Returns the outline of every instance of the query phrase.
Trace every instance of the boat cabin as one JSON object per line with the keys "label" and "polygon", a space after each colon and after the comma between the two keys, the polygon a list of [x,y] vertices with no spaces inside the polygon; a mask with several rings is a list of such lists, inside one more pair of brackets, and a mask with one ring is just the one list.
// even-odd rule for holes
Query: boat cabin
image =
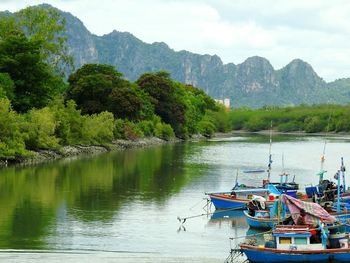
{"label": "boat cabin", "polygon": [[251,200],[255,197],[258,196],[264,197],[262,198],[268,199],[269,193],[268,189],[258,188],[256,189],[252,189],[238,190],[234,190],[230,193],[233,198]]}
{"label": "boat cabin", "polygon": [[290,226],[284,225],[276,226],[275,231],[274,229],[273,235],[276,241],[276,248],[283,250],[317,250],[324,249],[321,241],[317,242],[311,242],[312,234],[313,233],[317,235],[316,231],[311,232],[310,226],[298,226],[294,225]]}

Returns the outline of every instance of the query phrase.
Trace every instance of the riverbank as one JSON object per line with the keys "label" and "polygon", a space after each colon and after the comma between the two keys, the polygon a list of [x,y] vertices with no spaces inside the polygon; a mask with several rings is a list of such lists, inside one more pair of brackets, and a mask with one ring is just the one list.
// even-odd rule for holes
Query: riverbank
{"label": "riverbank", "polygon": [[[183,142],[183,140],[176,138],[168,141],[155,137],[148,137],[134,140],[115,140],[109,144],[105,145],[71,145],[62,147],[60,150],[41,150],[33,152],[31,156],[24,157],[20,156],[14,159],[8,160],[0,160],[0,167],[3,167],[11,165],[32,165],[41,163],[84,155],[93,155],[107,152],[123,150],[133,148],[141,148],[170,143]],[[307,133],[303,131],[293,132],[283,132],[272,130],[273,135],[282,135],[305,136],[320,136],[341,137],[348,136],[350,139],[350,134],[345,132],[337,133],[332,132],[330,133]],[[271,130],[264,130],[255,132],[243,130],[236,130],[226,133],[216,133],[210,138],[223,138],[232,136],[252,134],[269,135]],[[205,140],[209,138],[200,135],[195,135],[190,138],[191,141]]]}
{"label": "riverbank", "polygon": [[58,150],[47,149],[43,150],[33,151],[30,156],[19,156],[14,159],[4,160],[0,160],[0,167],[3,167],[11,165],[31,165],[51,161],[74,157],[84,155],[93,155],[107,152],[124,150],[134,148],[141,148],[170,143],[180,142],[183,140],[177,139],[173,139],[168,141],[155,137],[149,137],[133,140],[121,140],[121,139],[112,141],[110,144],[102,145],[73,145],[65,146]]}

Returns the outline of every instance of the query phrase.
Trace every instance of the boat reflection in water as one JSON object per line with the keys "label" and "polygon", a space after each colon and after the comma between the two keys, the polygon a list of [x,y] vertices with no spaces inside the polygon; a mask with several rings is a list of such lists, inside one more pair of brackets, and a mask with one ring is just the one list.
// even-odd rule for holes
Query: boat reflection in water
{"label": "boat reflection in water", "polygon": [[211,216],[210,220],[209,220],[208,224],[215,225],[229,224],[232,228],[238,227],[240,228],[244,228],[248,227],[247,223],[246,222],[244,214],[242,210],[216,210]]}

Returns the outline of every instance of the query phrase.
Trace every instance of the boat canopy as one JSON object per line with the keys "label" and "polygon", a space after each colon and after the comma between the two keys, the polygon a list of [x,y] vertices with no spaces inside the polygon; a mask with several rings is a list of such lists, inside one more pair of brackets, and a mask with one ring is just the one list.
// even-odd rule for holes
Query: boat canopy
{"label": "boat canopy", "polygon": [[304,223],[308,225],[316,226],[319,222],[328,223],[334,223],[336,220],[336,218],[332,216],[324,209],[317,203],[305,202],[282,193],[281,198],[282,202],[287,206],[291,214],[293,220],[295,224],[298,224],[298,220],[301,214],[301,210],[305,210],[305,215],[303,219]]}

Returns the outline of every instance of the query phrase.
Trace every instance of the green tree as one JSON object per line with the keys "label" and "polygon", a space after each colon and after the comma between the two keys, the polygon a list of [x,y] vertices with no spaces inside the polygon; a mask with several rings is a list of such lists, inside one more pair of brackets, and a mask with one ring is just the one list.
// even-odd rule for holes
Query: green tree
{"label": "green tree", "polygon": [[198,123],[198,129],[200,133],[201,134],[206,137],[210,137],[215,133],[216,129],[215,125],[210,121],[206,120],[203,120]]}
{"label": "green tree", "polygon": [[15,110],[21,112],[25,112],[34,107],[39,108],[46,106],[52,97],[62,89],[63,83],[61,79],[53,75],[50,69],[50,66],[42,60],[40,52],[40,44],[36,41],[28,40],[22,32],[18,32],[0,40],[0,71],[8,74],[14,83],[14,97],[12,102]]}
{"label": "green tree", "polygon": [[93,114],[108,110],[108,98],[113,88],[117,86],[125,80],[121,79],[122,74],[116,71],[113,66],[107,65],[87,64],[69,76],[69,80],[68,78],[69,86],[67,92],[66,98],[74,100],[77,104],[78,108],[82,111],[83,114]]}
{"label": "green tree", "polygon": [[27,135],[26,142],[26,148],[36,150],[39,149],[54,149],[59,148],[59,139],[55,135],[56,125],[57,125],[54,114],[50,111],[51,110],[47,107],[40,109],[34,109],[29,112],[27,116],[27,120],[26,131]]}
{"label": "green tree", "polygon": [[310,117],[305,120],[305,128],[304,126],[305,132],[311,133],[324,131],[327,125],[327,123],[318,116],[312,116],[314,117]]}
{"label": "green tree", "polygon": [[157,123],[155,127],[155,136],[164,140],[170,140],[170,139],[175,137],[174,131],[173,131],[172,127],[168,124],[161,123]]}
{"label": "green tree", "polygon": [[76,109],[76,105],[74,101],[70,100],[65,103],[62,98],[58,97],[53,101],[51,102],[49,106],[55,117],[56,125],[55,136],[60,139],[60,144],[65,145],[69,145],[78,144],[82,143],[82,128],[84,120],[80,110]]}
{"label": "green tree", "polygon": [[112,112],[116,118],[126,118],[130,120],[137,120],[150,118],[154,113],[153,106],[147,93],[143,92],[137,85],[122,78],[122,74],[115,70],[113,66],[107,65],[87,64],[78,70],[69,77],[69,86],[66,98],[76,100],[77,105],[82,111],[83,114],[95,114],[104,111]]}
{"label": "green tree", "polygon": [[14,83],[8,73],[0,73],[0,98],[5,98],[5,97],[11,100],[15,99],[14,98]]}
{"label": "green tree", "polygon": [[186,105],[183,99],[184,94],[184,90],[180,88],[176,82],[171,79],[168,73],[164,72],[158,72],[156,73],[148,73],[144,74],[138,79],[136,83],[153,98],[152,102],[154,105],[155,113],[161,117],[164,122],[171,125],[175,132],[178,137],[187,137],[187,129],[185,125],[185,121]]}
{"label": "green tree", "polygon": [[114,122],[114,118],[112,113],[108,112],[101,112],[100,114],[96,114],[89,116],[84,116],[84,120],[82,128],[82,139],[83,143],[88,144],[100,144],[107,143],[111,142],[113,138]]}
{"label": "green tree", "polygon": [[66,37],[64,37],[62,33],[66,30],[66,23],[64,18],[60,14],[57,9],[47,5],[41,5],[39,6],[31,6],[21,10],[14,15],[15,19],[19,26],[30,40],[40,43],[40,53],[45,61],[52,65],[55,70],[70,68],[72,67],[72,57],[68,55],[68,49],[66,45]]}
{"label": "green tree", "polygon": [[27,155],[28,151],[25,148],[24,137],[21,131],[21,122],[20,118],[15,111],[13,111],[11,107],[10,102],[7,98],[0,98],[0,158],[13,158],[19,155]]}
{"label": "green tree", "polygon": [[[202,131],[199,126],[199,123],[203,120],[204,116],[208,111],[213,112],[217,112],[219,109],[214,100],[204,93],[204,91],[189,85],[180,84],[185,91],[184,100],[186,104],[186,115],[185,113],[186,121],[186,126],[190,134],[194,134]],[[201,127],[203,129],[203,123]]]}
{"label": "green tree", "polygon": [[143,103],[142,99],[139,95],[136,88],[135,88],[130,85],[129,87],[115,88],[112,90],[108,97],[108,110],[112,112],[116,118],[127,118],[131,120],[135,120],[140,119],[141,111]]}

